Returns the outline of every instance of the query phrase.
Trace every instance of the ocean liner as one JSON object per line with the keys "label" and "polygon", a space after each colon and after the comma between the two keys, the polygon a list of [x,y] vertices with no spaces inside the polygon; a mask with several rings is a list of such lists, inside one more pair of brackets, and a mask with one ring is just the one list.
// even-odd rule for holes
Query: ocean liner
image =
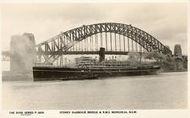
{"label": "ocean liner", "polygon": [[140,75],[157,74],[157,73],[160,68],[160,66],[147,64],[140,64],[137,66],[132,66],[125,62],[117,62],[119,61],[111,62],[106,61],[104,62],[92,62],[92,61],[89,63],[80,63],[73,67],[61,66],[37,66],[33,67],[33,75],[34,81],[38,81],[57,80],[72,80],[91,79],[99,79],[107,77],[118,76],[129,76]]}

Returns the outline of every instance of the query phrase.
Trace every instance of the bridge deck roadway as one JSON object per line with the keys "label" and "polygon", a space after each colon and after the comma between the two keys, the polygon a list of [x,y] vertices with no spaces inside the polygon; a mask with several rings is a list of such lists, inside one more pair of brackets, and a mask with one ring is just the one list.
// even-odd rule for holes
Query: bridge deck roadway
{"label": "bridge deck roadway", "polygon": [[[68,52],[61,51],[57,51],[55,52],[37,52],[37,55],[76,55],[85,54],[89,54],[90,56],[90,54],[94,55],[95,54],[99,54],[99,51],[66,51]],[[105,51],[105,54],[112,55],[126,55],[130,52],[118,51]],[[140,53],[139,51],[138,53]]]}
{"label": "bridge deck roadway", "polygon": [[[94,54],[98,55],[99,53],[99,51],[66,51],[68,52],[61,51],[57,51],[55,52],[37,52],[37,55],[74,55],[87,54],[92,55],[90,54],[94,55]],[[110,55],[128,55],[129,52],[119,51],[105,51],[105,54]],[[138,53],[140,53],[139,51]]]}

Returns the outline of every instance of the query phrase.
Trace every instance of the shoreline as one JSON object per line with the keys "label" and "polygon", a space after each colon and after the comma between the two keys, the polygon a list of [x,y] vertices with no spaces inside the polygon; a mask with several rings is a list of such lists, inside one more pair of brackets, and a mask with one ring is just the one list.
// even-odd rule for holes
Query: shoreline
{"label": "shoreline", "polygon": [[[13,72],[9,71],[2,71],[2,81],[33,81],[33,73],[32,72],[20,73]],[[186,70],[184,71],[162,71],[159,73],[167,73],[182,72],[189,72]]]}

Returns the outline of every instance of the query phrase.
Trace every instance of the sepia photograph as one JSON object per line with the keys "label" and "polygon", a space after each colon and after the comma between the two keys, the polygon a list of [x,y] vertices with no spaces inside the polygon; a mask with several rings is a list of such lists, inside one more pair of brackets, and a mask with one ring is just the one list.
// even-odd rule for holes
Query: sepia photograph
{"label": "sepia photograph", "polygon": [[106,109],[110,110],[117,109],[139,109],[143,110],[168,109],[188,109],[188,47],[187,45],[188,39],[187,35],[188,23],[187,3],[178,3],[174,2],[162,3],[137,3],[133,2],[115,3],[108,2],[102,3],[86,3],[29,3],[5,4],[1,5],[1,41],[2,85],[2,93],[1,97],[3,110],[13,110],[17,109],[22,110],[32,109],[39,110],[67,110]]}

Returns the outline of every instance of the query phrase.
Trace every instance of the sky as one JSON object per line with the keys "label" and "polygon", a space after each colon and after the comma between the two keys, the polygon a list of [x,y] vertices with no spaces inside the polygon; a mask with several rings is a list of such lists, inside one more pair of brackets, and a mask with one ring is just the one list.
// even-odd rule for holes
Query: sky
{"label": "sky", "polygon": [[50,38],[62,32],[69,30],[73,28],[96,23],[109,22],[114,22],[119,23],[130,24],[143,30],[150,34],[160,41],[164,44],[169,46],[172,52],[175,44],[180,44],[182,48],[183,54],[187,54],[187,5],[184,3],[51,3],[41,4],[4,4],[1,8],[1,28],[2,32],[1,38],[2,46],[2,50],[9,50],[11,37],[13,35],[21,35],[26,32],[33,33],[37,44]]}

